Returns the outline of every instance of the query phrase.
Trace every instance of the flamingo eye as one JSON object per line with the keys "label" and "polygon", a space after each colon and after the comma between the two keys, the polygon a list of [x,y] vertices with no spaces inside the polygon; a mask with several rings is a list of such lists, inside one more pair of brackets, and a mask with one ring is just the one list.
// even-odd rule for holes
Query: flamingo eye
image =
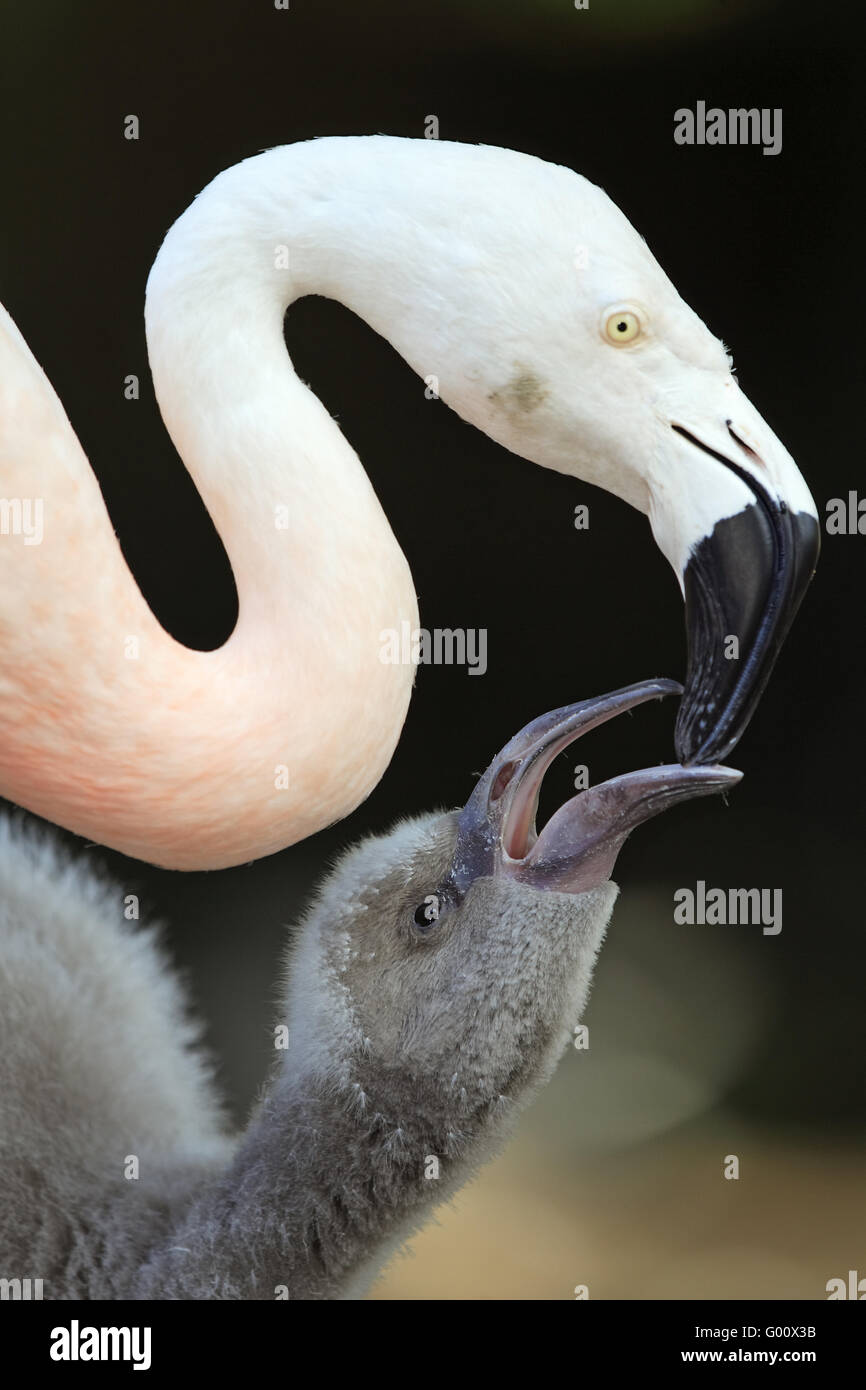
{"label": "flamingo eye", "polygon": [[440,905],[438,895],[430,893],[415,910],[413,921],[422,931],[430,928],[438,918],[440,910]]}
{"label": "flamingo eye", "polygon": [[640,318],[635,310],[625,307],[621,307],[606,311],[605,315],[604,328],[605,335],[608,341],[616,345],[628,344],[636,340],[642,332],[642,326]]}

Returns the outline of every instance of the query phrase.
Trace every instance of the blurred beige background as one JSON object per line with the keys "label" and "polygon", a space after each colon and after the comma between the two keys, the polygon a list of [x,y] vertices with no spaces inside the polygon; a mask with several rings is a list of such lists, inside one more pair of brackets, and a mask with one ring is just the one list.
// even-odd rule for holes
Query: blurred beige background
{"label": "blurred beige background", "polygon": [[[857,1268],[866,1275],[866,1199],[863,1146],[750,1122],[726,1109],[724,1097],[776,1013],[769,941],[765,969],[759,976],[737,939],[756,928],[728,927],[708,945],[705,927],[675,927],[664,910],[661,892],[622,893],[600,961],[588,1014],[589,1051],[569,1050],[552,1083],[531,1108],[506,1151],[412,1242],[412,1254],[394,1259],[372,1293],[378,1299],[573,1299],[576,1284],[587,1285],[590,1299],[822,1299],[829,1279]],[[791,1051],[816,1045],[805,1023],[802,1035],[779,1039]],[[727,1155],[739,1158],[739,1179],[724,1178]]]}

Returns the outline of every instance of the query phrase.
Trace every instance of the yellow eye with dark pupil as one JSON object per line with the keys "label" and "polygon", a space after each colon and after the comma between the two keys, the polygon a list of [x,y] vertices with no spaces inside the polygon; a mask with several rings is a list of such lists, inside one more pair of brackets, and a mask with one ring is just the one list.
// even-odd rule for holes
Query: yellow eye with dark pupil
{"label": "yellow eye with dark pupil", "polygon": [[636,314],[630,311],[620,310],[609,315],[606,321],[605,329],[609,340],[617,344],[632,342],[638,337],[641,331],[641,324]]}

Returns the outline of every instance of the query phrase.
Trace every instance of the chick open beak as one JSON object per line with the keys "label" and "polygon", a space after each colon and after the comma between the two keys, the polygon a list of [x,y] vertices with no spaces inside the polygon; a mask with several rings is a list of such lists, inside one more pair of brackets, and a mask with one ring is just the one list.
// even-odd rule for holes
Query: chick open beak
{"label": "chick open beak", "polygon": [[542,778],[557,755],[590,729],[642,703],[682,692],[677,682],[657,678],[550,712],[529,723],[503,748],[480,779],[460,816],[449,888],[459,899],[476,878],[497,876],[517,879],[539,889],[578,894],[609,879],[619,852],[628,835],[638,825],[681,801],[726,790],[741,780],[742,773],[722,766],[658,766],[625,774],[588,789],[567,801],[538,833],[535,823]]}

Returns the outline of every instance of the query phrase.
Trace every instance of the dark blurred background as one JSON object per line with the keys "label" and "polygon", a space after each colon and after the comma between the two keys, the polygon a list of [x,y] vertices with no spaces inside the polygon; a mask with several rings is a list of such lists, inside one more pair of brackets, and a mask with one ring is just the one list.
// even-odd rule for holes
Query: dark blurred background
{"label": "dark blurred background", "polygon": [[[161,423],[147,373],[142,311],[146,274],[166,229],[217,171],[262,148],[318,135],[381,132],[422,137],[426,115],[439,116],[441,138],[511,146],[575,168],[603,186],[638,228],[685,298],[732,349],[744,389],[799,462],[819,505],[864,485],[855,363],[863,343],[852,201],[859,192],[861,78],[847,12],[779,0],[595,0],[582,12],[568,0],[296,1],[280,12],[268,0],[30,6],[5,0],[2,21],[3,191],[0,294],[54,385],[92,462],[133,574],[164,625],[185,644],[213,648],[229,635],[237,607],[229,564]],[[826,537],[819,570],[762,704],[732,761],[748,774],[729,804],[701,801],[651,823],[625,848],[616,876],[623,889],[589,1009],[591,1052],[570,1055],[507,1151],[416,1244],[417,1258],[391,1264],[380,1298],[568,1298],[575,1283],[588,1283],[593,1297],[823,1297],[827,1279],[866,1267],[864,942],[860,810],[864,766],[862,613],[865,536]],[[234,1113],[243,1117],[269,1061],[275,974],[286,932],[339,847],[402,814],[466,800],[476,771],[535,713],[651,675],[683,676],[685,647],[679,590],[642,517],[601,491],[521,462],[424,396],[423,386],[385,342],[341,306],[316,299],[294,305],[286,322],[293,358],[359,452],[414,571],[425,627],[487,627],[490,666],[484,680],[452,667],[422,667],[402,741],[385,779],[363,807],[344,823],[257,865],[213,874],[171,874],[93,848],[149,913],[170,922],[170,940],[208,1027]],[[774,938],[751,926],[675,926],[671,895],[701,877],[709,884],[783,888],[784,930]],[[676,147],[672,113],[701,99],[709,105],[784,108],[782,153],[769,158],[757,147]],[[593,780],[671,757],[673,710],[654,706],[593,735],[579,748]],[[570,794],[573,754],[549,775],[543,809]],[[575,503],[590,503],[590,531],[573,531]],[[124,400],[123,377],[141,376],[142,400]],[[722,1179],[723,1157],[740,1155],[740,1181]],[[142,122],[137,144],[122,138],[127,113]]]}

